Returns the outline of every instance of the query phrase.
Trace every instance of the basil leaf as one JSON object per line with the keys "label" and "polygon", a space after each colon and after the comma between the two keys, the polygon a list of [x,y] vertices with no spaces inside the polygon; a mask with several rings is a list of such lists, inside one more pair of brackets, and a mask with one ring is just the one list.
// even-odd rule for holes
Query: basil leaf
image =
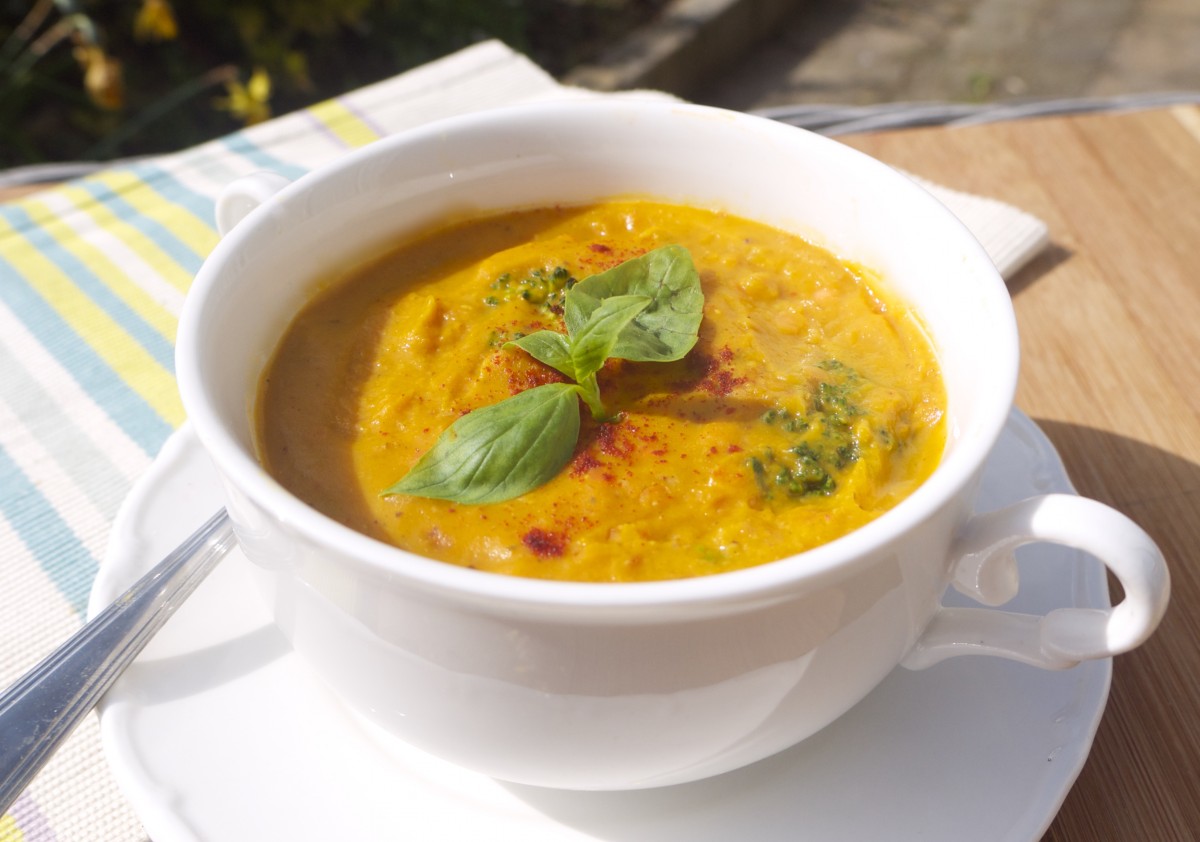
{"label": "basil leaf", "polygon": [[543,485],[559,473],[572,456],[579,432],[580,418],[578,385],[555,383],[532,388],[495,404],[475,410],[459,418],[445,430],[434,445],[401,480],[383,491],[382,495],[402,494],[448,500],[466,504],[494,503],[514,498]]}
{"label": "basil leaf", "polygon": [[580,381],[598,372],[605,362],[612,354],[614,346],[618,343],[621,333],[635,318],[652,304],[652,298],[642,295],[620,295],[604,299],[590,314],[586,322],[571,336],[568,344],[570,356],[576,373],[573,378]]}
{"label": "basil leaf", "polygon": [[577,382],[543,385],[463,416],[448,427],[431,448],[402,479],[383,491],[381,495],[403,494],[477,504],[501,502],[525,494],[551,480],[571,458],[580,432],[579,400],[584,399],[596,419],[610,420],[600,398],[596,374],[610,356],[637,361],[670,361],[680,359],[695,345],[705,302],[698,275],[686,249],[674,245],[652,251],[569,287],[563,302],[567,336],[544,330],[505,344],[514,345]]}
{"label": "basil leaf", "polygon": [[698,274],[687,250],[680,245],[668,245],[627,261],[602,273],[583,279],[566,292],[564,304],[564,321],[571,337],[581,331],[605,299],[629,295],[650,297],[652,303],[623,328],[609,355],[635,361],[672,361],[682,358],[695,344],[703,314],[704,297]]}
{"label": "basil leaf", "polygon": [[571,346],[566,336],[556,331],[542,330],[508,342],[503,347],[515,346],[525,351],[541,362],[554,368],[573,380],[579,380],[572,358]]}

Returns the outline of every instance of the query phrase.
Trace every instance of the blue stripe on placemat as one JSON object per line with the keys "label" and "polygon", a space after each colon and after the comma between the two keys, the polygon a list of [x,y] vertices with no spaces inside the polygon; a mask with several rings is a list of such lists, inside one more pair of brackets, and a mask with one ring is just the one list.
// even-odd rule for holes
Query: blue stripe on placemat
{"label": "blue stripe on placemat", "polygon": [[309,170],[303,167],[286,162],[272,155],[248,139],[244,132],[239,132],[222,139],[222,143],[231,151],[243,157],[257,166],[267,169],[294,180],[307,174]]}
{"label": "blue stripe on placemat", "polygon": [[[167,227],[157,220],[146,215],[132,205],[120,194],[107,185],[95,180],[86,179],[76,182],[76,186],[85,191],[111,211],[117,217],[147,237],[187,273],[193,275],[199,270],[205,256],[197,253]],[[205,221],[211,226],[211,213]],[[154,188],[147,184],[148,189]]]}
{"label": "blue stripe on placemat", "polygon": [[197,192],[162,168],[148,163],[136,163],[128,167],[128,171],[140,179],[151,189],[167,200],[185,209],[209,228],[215,231],[215,200],[207,195]]}
{"label": "blue stripe on placemat", "polygon": [[[62,412],[25,364],[0,343],[0,369],[5,373],[0,385],[0,396],[31,436],[37,439],[65,472],[72,475],[85,495],[106,518],[114,518],[121,502],[130,490],[130,483],[99,446],[81,430],[72,417]],[[53,423],[45,423],[52,413],[55,419]]]}
{"label": "blue stripe on placemat", "polygon": [[14,842],[58,842],[58,837],[48,822],[44,813],[29,791],[25,790],[11,806],[10,814],[15,821],[17,830],[20,834]]}
{"label": "blue stripe on placemat", "polygon": [[0,446],[0,511],[37,560],[40,566],[73,609],[81,616],[85,614],[91,585],[99,564],[50,503],[20,469],[4,448]]}
{"label": "blue stripe on placemat", "polygon": [[156,362],[169,372],[174,372],[174,350],[170,341],[132,309],[118,296],[82,261],[65,248],[51,233],[35,224],[23,209],[15,205],[0,205],[0,216],[44,256],[58,267],[79,289],[108,315],[123,330],[147,351]]}
{"label": "blue stripe on placemat", "polygon": [[144,452],[151,456],[156,455],[172,431],[172,426],[150,406],[109,366],[78,335],[44,300],[28,287],[21,275],[0,256],[0,298],[16,315],[39,341],[80,384],[84,390]]}

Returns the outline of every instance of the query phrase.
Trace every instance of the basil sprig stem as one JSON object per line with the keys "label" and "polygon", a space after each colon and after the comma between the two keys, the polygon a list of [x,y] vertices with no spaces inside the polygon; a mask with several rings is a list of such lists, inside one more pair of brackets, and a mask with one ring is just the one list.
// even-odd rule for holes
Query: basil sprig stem
{"label": "basil sprig stem", "polygon": [[654,302],[646,295],[618,295],[604,300],[579,327],[578,331],[567,335],[545,330],[506,343],[505,347],[516,347],[526,351],[536,359],[555,368],[568,377],[577,381],[580,396],[587,404],[596,420],[612,420],[601,400],[596,375],[611,354],[623,330]]}
{"label": "basil sprig stem", "polygon": [[696,344],[704,300],[699,278],[687,249],[672,244],[647,253],[577,283],[565,292],[564,309],[565,334],[544,329],[505,344],[522,350],[575,382],[537,386],[493,405],[474,410],[451,424],[402,479],[380,493],[384,495],[405,494],[472,504],[499,502],[517,497],[543,485],[559,473],[572,456],[580,430],[579,398],[586,404],[596,421],[614,421],[601,399],[597,375],[608,358],[666,362],[680,359]]}

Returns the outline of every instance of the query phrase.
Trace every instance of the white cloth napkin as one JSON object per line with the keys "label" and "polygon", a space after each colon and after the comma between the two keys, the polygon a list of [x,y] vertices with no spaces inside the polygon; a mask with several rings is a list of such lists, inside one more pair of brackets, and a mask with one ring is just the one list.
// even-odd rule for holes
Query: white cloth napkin
{"label": "white cloth napkin", "polygon": [[948,207],[971,231],[983,246],[1004,279],[1009,280],[1049,244],[1048,226],[1039,218],[999,200],[953,190],[921,178],[909,175]]}

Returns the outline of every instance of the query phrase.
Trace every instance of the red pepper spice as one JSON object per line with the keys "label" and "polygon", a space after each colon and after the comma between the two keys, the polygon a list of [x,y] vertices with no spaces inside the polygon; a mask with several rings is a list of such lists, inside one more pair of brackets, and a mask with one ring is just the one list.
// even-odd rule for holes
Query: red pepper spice
{"label": "red pepper spice", "polygon": [[635,445],[631,438],[637,432],[637,428],[627,421],[620,424],[608,423],[600,424],[596,435],[596,439],[601,452],[606,455],[618,457],[631,457],[635,450]]}
{"label": "red pepper spice", "polygon": [[516,369],[509,372],[508,381],[511,392],[515,395],[532,388],[546,384],[567,382],[567,378],[553,368],[538,363],[528,368]]}
{"label": "red pepper spice", "polygon": [[550,383],[566,382],[567,378],[555,369],[525,355],[519,356],[500,351],[493,355],[492,362],[504,371],[511,394],[515,395],[532,388]]}
{"label": "red pepper spice", "polygon": [[574,458],[572,463],[571,474],[574,476],[581,476],[593,469],[598,467],[602,464],[590,450],[582,450],[577,453]]}
{"label": "red pepper spice", "polygon": [[553,532],[534,527],[522,536],[522,541],[529,550],[539,557],[543,558],[560,556],[564,553],[566,544],[566,537],[560,533]]}
{"label": "red pepper spice", "polygon": [[673,384],[674,388],[680,392],[695,391],[704,391],[716,397],[726,397],[737,387],[747,382],[747,378],[735,376],[731,366],[735,354],[726,345],[714,355],[694,353],[687,358],[689,368],[694,374],[695,379]]}
{"label": "red pepper spice", "polygon": [[646,253],[646,249],[624,249],[618,250],[605,243],[596,242],[588,245],[589,253],[579,254],[578,261],[583,269],[583,276],[600,273],[616,266],[630,259]]}

